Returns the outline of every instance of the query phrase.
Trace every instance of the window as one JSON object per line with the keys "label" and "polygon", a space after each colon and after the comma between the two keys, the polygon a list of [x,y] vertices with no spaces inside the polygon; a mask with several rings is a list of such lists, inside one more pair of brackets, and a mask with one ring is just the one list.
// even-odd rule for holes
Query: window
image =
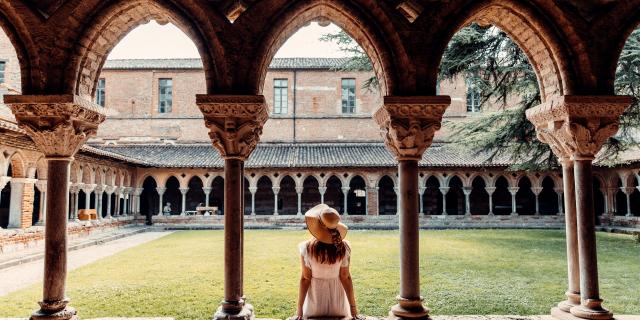
{"label": "window", "polygon": [[0,61],[0,83],[5,83],[5,77],[6,61]]}
{"label": "window", "polygon": [[106,82],[105,78],[100,78],[98,81],[96,92],[96,103],[101,106],[105,108],[105,88]]}
{"label": "window", "polygon": [[274,79],[274,101],[273,114],[288,114],[288,79]]}
{"label": "window", "polygon": [[355,113],[356,109],[355,79],[351,78],[342,78],[342,114],[351,114]]}
{"label": "window", "polygon": [[481,93],[480,92],[470,81],[467,81],[467,92],[466,96],[467,102],[467,112],[474,112],[472,113],[480,112]]}
{"label": "window", "polygon": [[168,113],[172,112],[172,79],[168,78],[160,78],[159,81],[159,90],[158,96],[159,100],[158,111],[160,113]]}

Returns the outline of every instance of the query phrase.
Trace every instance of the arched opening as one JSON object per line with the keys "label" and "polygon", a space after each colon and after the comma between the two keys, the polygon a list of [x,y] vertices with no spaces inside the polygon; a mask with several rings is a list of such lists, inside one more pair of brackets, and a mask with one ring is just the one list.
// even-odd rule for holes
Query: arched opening
{"label": "arched opening", "polygon": [[107,192],[104,192],[102,195],[102,203],[101,214],[103,218],[107,217],[110,213],[109,208],[112,208],[110,204],[111,200],[111,198]]}
{"label": "arched opening", "polygon": [[159,200],[159,195],[157,191],[157,183],[153,177],[150,176],[145,178],[142,185],[142,191],[140,195],[140,214],[148,217],[160,213]]}
{"label": "arched opening", "polygon": [[626,194],[625,194],[622,189],[623,187],[622,180],[618,178],[616,180],[617,190],[615,195],[616,201],[615,199],[616,205],[616,215],[624,216],[628,213],[627,208],[627,199]]}
{"label": "arched opening", "polygon": [[379,215],[395,215],[398,213],[397,202],[397,195],[395,191],[395,186],[394,182],[390,177],[385,175],[386,176],[382,177],[378,183],[378,189],[379,211]]}
{"label": "arched opening", "polygon": [[535,214],[536,210],[536,199],[535,195],[532,190],[532,185],[530,179],[527,177],[522,177],[517,184],[519,188],[516,194],[516,212],[520,215],[530,215]]}
{"label": "arched opening", "polygon": [[179,215],[181,212],[182,195],[179,189],[180,185],[179,181],[176,177],[172,176],[166,181],[165,186],[166,190],[163,195],[163,211],[169,211],[169,215]]}
{"label": "arched opening", "polygon": [[293,215],[297,214],[297,198],[296,185],[294,180],[289,176],[285,176],[280,182],[280,189],[278,195],[278,210],[279,214],[288,215]]}
{"label": "arched opening", "polygon": [[558,194],[554,191],[555,185],[553,179],[547,175],[542,181],[542,190],[538,197],[539,204],[540,214],[545,215],[555,215],[559,213],[559,203]]}
{"label": "arched opening", "polygon": [[630,195],[630,212],[632,216],[636,216],[640,215],[640,192],[638,189],[638,182],[636,178],[635,177],[631,179],[633,184],[633,190],[631,194]]}
{"label": "arched opening", "polygon": [[351,180],[349,184],[350,189],[348,194],[347,201],[347,211],[349,215],[366,215],[367,209],[367,197],[366,186],[365,182],[363,178],[359,176],[354,176]]}
{"label": "arched opening", "polygon": [[90,209],[88,208],[86,208],[86,198],[87,196],[84,190],[80,189],[78,193],[78,202],[77,200],[78,206],[78,210],[86,209]]}
{"label": "arched opening", "polygon": [[[594,208],[594,213],[598,216],[606,214],[605,209],[605,196],[601,188],[601,183],[599,179],[595,178],[593,180]],[[598,220],[598,218],[595,219]]]}
{"label": "arched opening", "polygon": [[211,186],[211,192],[209,200],[209,206],[216,207],[219,214],[224,214],[224,178],[220,176],[216,176],[212,181]]}
{"label": "arched opening", "polygon": [[[8,180],[5,186],[0,192],[0,227],[4,229],[8,227],[9,221],[9,214],[11,198],[11,184]],[[13,171],[12,165],[9,163],[7,173],[7,178],[12,177]]]}
{"label": "arched opening", "polygon": [[440,190],[440,184],[438,179],[434,176],[430,176],[426,181],[426,189],[423,195],[423,207],[424,214],[429,215],[439,215],[443,213],[443,199],[442,194]]}
{"label": "arched opening", "polygon": [[302,204],[302,212],[303,214],[308,210],[316,205],[321,203],[321,195],[319,191],[319,184],[317,179],[313,176],[309,176],[304,179],[303,183]]}
{"label": "arched opening", "polygon": [[250,184],[249,180],[245,177],[246,178],[243,178],[244,201],[244,214],[249,216],[252,212],[252,196],[249,188]]}
{"label": "arched opening", "polygon": [[340,213],[344,212],[343,207],[344,199],[344,195],[341,189],[342,185],[341,180],[335,176],[331,176],[326,182],[326,191],[324,197],[324,203],[331,207],[335,209]]}
{"label": "arched opening", "polygon": [[485,191],[486,184],[483,178],[478,176],[472,180],[472,190],[470,194],[470,210],[471,214],[482,215],[487,215],[489,212],[489,194]]}
{"label": "arched opening", "polygon": [[447,214],[452,215],[463,215],[465,212],[465,198],[463,190],[463,185],[462,181],[459,177],[455,176],[449,180],[449,189],[446,195],[446,206]]}
{"label": "arched opening", "polygon": [[255,196],[255,210],[257,215],[274,215],[274,195],[272,186],[272,182],[270,178],[266,176],[259,177],[257,184],[257,190]]}
{"label": "arched opening", "polygon": [[501,176],[495,181],[495,191],[492,196],[493,197],[494,211],[493,209],[494,214],[499,215],[507,215],[512,213],[512,197],[509,191],[509,185],[508,181],[505,177]]}
{"label": "arched opening", "polygon": [[195,211],[198,206],[204,206],[205,202],[205,194],[203,188],[203,183],[200,177],[194,175],[189,181],[188,186],[188,190],[186,196],[186,211]]}

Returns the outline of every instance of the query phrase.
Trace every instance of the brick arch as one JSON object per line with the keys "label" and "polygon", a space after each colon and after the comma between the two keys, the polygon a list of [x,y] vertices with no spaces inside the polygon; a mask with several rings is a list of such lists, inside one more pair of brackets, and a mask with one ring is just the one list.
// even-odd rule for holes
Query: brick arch
{"label": "brick arch", "polygon": [[9,164],[11,165],[12,173],[12,177],[17,178],[23,178],[27,177],[27,164],[26,164],[24,156],[18,151],[14,153],[9,157]]}
{"label": "brick arch", "polygon": [[[329,20],[344,30],[360,45],[370,58],[375,73],[379,80],[381,96],[390,95],[395,92],[397,72],[393,59],[400,61],[405,66],[411,65],[408,55],[404,52],[402,43],[394,29],[384,30],[385,34],[381,34],[380,26],[376,26],[372,19],[362,13],[346,1],[300,1],[290,6],[282,13],[272,18],[272,27],[261,36],[254,58],[255,64],[247,73],[258,77],[248,79],[251,86],[260,94],[263,90],[264,82],[269,64],[279,49],[294,33],[307,24],[315,20]],[[411,80],[409,74],[404,74],[403,81]]]}
{"label": "brick arch", "polygon": [[224,21],[215,15],[208,15],[206,21],[196,15],[202,15],[202,8],[187,8],[168,0],[119,0],[96,13],[89,28],[83,32],[76,44],[75,51],[68,65],[65,83],[66,90],[85,97],[92,97],[95,93],[98,77],[109,53],[119,42],[129,32],[139,26],[147,23],[151,20],[172,23],[182,30],[194,43],[200,54],[203,64],[208,91],[213,91],[214,86],[225,72],[224,64],[218,62],[224,60],[224,52],[210,23]]}
{"label": "brick arch", "polygon": [[[455,33],[465,26],[475,21],[483,25],[494,25],[506,33],[521,49],[526,55],[536,74],[541,95],[542,102],[553,97],[575,93],[581,78],[573,71],[575,66],[570,63],[584,57],[587,52],[579,52],[580,56],[576,57],[571,57],[567,48],[572,45],[565,39],[561,39],[555,31],[555,27],[547,20],[541,17],[537,8],[531,8],[519,1],[485,0],[487,1],[474,1],[466,6],[464,12],[460,12],[455,19],[451,19],[449,26],[443,29],[451,32],[445,37],[446,41],[438,45],[438,66],[447,45]],[[583,47],[581,43],[574,46]]]}
{"label": "brick arch", "polygon": [[43,22],[39,14],[32,11],[25,6],[20,10],[19,15],[15,8],[5,2],[0,4],[0,27],[8,37],[16,53],[19,62],[21,73],[21,89],[23,94],[29,94],[41,91],[45,85],[45,77],[42,71],[40,59],[41,54],[31,36],[31,32],[28,25],[33,22],[38,23]]}

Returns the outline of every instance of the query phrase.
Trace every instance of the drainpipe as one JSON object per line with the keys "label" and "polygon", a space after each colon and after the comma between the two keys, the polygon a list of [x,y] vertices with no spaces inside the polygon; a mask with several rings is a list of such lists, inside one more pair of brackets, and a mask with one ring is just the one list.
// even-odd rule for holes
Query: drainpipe
{"label": "drainpipe", "polygon": [[297,69],[294,69],[293,72],[293,89],[292,87],[293,93],[293,141],[295,144],[296,140],[296,109],[297,105],[296,101],[297,81]]}

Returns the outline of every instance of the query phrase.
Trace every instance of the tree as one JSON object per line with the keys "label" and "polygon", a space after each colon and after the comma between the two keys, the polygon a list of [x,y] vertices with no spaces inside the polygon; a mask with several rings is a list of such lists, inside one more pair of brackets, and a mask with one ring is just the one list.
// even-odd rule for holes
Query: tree
{"label": "tree", "polygon": [[[439,82],[462,77],[466,79],[468,88],[480,93],[480,108],[490,105],[498,108],[498,111],[488,111],[470,121],[458,122],[444,122],[444,126],[449,128],[454,138],[452,144],[479,155],[486,155],[489,163],[497,159],[503,160],[507,158],[516,164],[510,167],[514,170],[543,170],[558,166],[557,160],[548,146],[537,139],[534,126],[527,120],[525,114],[526,110],[539,104],[541,100],[536,75],[524,52],[502,31],[495,27],[471,24],[454,35],[447,48],[443,57],[439,74]],[[640,29],[632,33],[621,55],[616,77],[616,93],[640,97]],[[636,103],[628,109],[621,118],[621,129],[617,135],[608,140],[603,149],[607,164],[613,165],[620,154],[630,148],[638,146],[637,133],[634,129],[640,122],[640,106]],[[358,66],[357,70],[371,70],[371,64],[366,54],[345,31],[334,34],[324,35],[321,40],[337,42],[343,50],[352,56],[340,70],[354,70],[353,66]]]}

